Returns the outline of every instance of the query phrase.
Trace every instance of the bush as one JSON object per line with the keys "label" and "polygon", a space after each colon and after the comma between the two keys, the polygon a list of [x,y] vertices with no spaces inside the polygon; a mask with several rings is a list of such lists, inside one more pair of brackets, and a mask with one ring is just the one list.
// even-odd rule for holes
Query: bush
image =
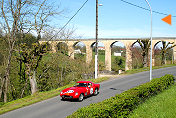
{"label": "bush", "polygon": [[125,70],[125,57],[122,57],[118,56],[120,57],[115,57],[115,58],[112,64],[112,70],[118,72],[120,70]]}
{"label": "bush", "polygon": [[162,77],[154,79],[152,81],[139,86],[128,90],[122,93],[110,98],[98,103],[92,104],[86,107],[79,109],[74,113],[71,115],[67,117],[70,118],[96,118],[94,117],[101,118],[105,118],[103,117],[109,118],[114,117],[112,118],[121,117],[127,117],[130,112],[138,106],[136,105],[138,105],[143,102],[149,97],[153,95],[155,95],[169,87],[169,86],[174,84],[174,76],[172,75],[166,75]]}
{"label": "bush", "polygon": [[4,61],[4,57],[0,52],[0,65],[2,65]]}
{"label": "bush", "polygon": [[[52,54],[50,53],[45,55],[40,64],[38,70],[37,74],[36,72],[37,78],[37,82],[39,91],[46,91],[58,88],[59,87],[66,85],[73,81],[77,81],[83,79],[83,74],[92,73],[93,73],[93,68],[90,68],[83,60],[79,59],[74,59],[76,60],[71,59],[67,56],[59,52]],[[49,67],[49,69],[46,68]],[[48,71],[45,71],[46,70]]]}

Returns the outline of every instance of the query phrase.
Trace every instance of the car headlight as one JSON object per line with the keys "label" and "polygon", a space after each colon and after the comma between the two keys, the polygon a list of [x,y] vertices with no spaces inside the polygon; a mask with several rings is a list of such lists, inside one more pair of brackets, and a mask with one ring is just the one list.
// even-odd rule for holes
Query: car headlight
{"label": "car headlight", "polygon": [[63,92],[60,93],[63,94]]}
{"label": "car headlight", "polygon": [[75,95],[76,97],[78,94],[78,92],[76,92]]}
{"label": "car headlight", "polygon": [[75,90],[71,90],[67,91],[67,93],[73,93],[74,91]]}

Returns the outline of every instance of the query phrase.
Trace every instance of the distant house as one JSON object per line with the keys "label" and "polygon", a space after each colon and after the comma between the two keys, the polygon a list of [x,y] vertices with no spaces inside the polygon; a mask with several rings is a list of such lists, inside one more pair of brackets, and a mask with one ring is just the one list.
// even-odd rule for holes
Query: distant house
{"label": "distant house", "polygon": [[114,52],[114,56],[121,56],[121,53],[117,52]]}
{"label": "distant house", "polygon": [[105,50],[105,47],[100,47],[99,45],[98,50]]}
{"label": "distant house", "polygon": [[81,53],[81,50],[79,49],[75,50],[74,49],[74,53],[78,53],[77,54]]}

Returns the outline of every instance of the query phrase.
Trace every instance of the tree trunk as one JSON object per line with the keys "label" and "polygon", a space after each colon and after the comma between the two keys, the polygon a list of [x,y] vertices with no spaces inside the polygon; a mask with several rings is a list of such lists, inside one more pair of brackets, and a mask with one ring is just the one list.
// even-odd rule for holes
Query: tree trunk
{"label": "tree trunk", "polygon": [[147,65],[148,55],[145,53],[143,53],[143,67],[147,67]]}
{"label": "tree trunk", "polygon": [[35,76],[36,71],[34,69],[33,76],[29,75],[30,83],[31,87],[31,91],[32,95],[37,92],[37,88],[36,75]]}
{"label": "tree trunk", "polygon": [[162,52],[162,59],[161,63],[162,65],[165,64],[166,59],[165,54],[166,53]]}
{"label": "tree trunk", "polygon": [[5,79],[0,77],[1,81],[1,85],[0,92],[0,100],[2,97],[2,93],[4,85],[4,81]]}
{"label": "tree trunk", "polygon": [[5,80],[5,84],[4,95],[4,102],[6,103],[7,102],[7,98],[8,88],[8,79],[10,78],[6,78]]}
{"label": "tree trunk", "polygon": [[7,64],[5,75],[5,81],[4,79],[5,84],[4,89],[4,101],[6,104],[7,100],[8,86],[9,81],[10,79],[9,80],[10,71],[11,59],[13,51],[13,47],[14,43],[13,43],[9,50],[9,55],[8,59]]}

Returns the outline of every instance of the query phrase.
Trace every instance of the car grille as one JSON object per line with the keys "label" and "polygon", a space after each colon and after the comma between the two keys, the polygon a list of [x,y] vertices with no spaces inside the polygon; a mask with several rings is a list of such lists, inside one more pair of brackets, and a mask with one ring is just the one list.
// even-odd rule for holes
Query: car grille
{"label": "car grille", "polygon": [[74,97],[70,96],[64,95],[61,97],[66,98],[72,99]]}

